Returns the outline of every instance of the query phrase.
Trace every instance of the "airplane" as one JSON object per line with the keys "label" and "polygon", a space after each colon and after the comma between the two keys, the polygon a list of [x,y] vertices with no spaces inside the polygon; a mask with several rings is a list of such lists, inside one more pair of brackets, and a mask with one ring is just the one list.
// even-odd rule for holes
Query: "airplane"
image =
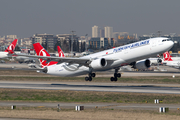
{"label": "airplane", "polygon": [[[121,77],[121,73],[117,73],[121,66],[132,65],[132,67],[136,67],[138,69],[142,69],[149,68],[150,66],[150,60],[144,58],[148,58],[155,55],[163,53],[166,51],[171,49],[174,44],[175,43],[168,38],[162,37],[158,37],[156,38],[152,38],[140,41],[122,46],[106,50],[78,58],[66,57],[51,57],[47,51],[38,43],[33,44],[35,50],[37,55],[28,55],[28,57],[33,57],[38,58],[42,67],[42,68],[41,72],[52,75],[67,77],[73,76],[77,76],[87,74],[89,75],[84,79],[87,81],[92,81],[92,77],[94,77],[97,75],[93,72],[101,71],[105,71],[108,70],[115,69],[114,75],[115,76],[110,78],[111,81],[116,81],[118,80],[116,79]],[[139,60],[143,60],[138,62],[135,62]],[[144,60],[141,59],[146,59]]]}
{"label": "airplane", "polygon": [[175,58],[177,57],[172,57],[168,51],[167,50],[164,54],[163,52],[163,63],[168,66],[174,67],[179,69],[180,67],[180,62],[179,57]]}
{"label": "airplane", "polygon": [[0,54],[0,58],[5,58],[10,57],[10,54],[11,56],[14,52],[17,41],[17,39],[14,39],[14,40],[3,53],[1,50]]}
{"label": "airplane", "polygon": [[[27,63],[27,64],[31,63],[35,63],[35,62],[37,58],[28,57],[24,56],[18,56],[18,53],[17,55],[13,55],[12,58],[19,62],[20,64],[23,63]],[[23,54],[22,52],[21,54]],[[24,55],[25,55],[25,54],[24,53]]]}
{"label": "airplane", "polygon": [[65,57],[64,53],[61,49],[60,46],[57,46],[58,54],[59,52],[59,57]]}

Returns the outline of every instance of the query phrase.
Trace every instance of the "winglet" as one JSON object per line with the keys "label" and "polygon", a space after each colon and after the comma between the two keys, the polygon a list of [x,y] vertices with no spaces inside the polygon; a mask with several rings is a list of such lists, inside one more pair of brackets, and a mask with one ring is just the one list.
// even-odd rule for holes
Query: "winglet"
{"label": "winglet", "polygon": [[59,53],[59,57],[65,57],[64,53],[63,52],[60,47],[61,46],[57,46],[58,52]]}
{"label": "winglet", "polygon": [[164,54],[163,52],[164,61],[173,61],[171,57],[172,57],[168,51],[167,50]]}
{"label": "winglet", "polygon": [[16,46],[17,40],[16,38],[8,47],[4,52],[9,52],[9,54],[13,54]]}

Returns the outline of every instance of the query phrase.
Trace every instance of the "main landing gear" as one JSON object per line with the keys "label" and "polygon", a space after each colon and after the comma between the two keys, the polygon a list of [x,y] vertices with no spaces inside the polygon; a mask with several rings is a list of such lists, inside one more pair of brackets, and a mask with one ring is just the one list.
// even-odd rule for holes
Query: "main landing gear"
{"label": "main landing gear", "polygon": [[94,73],[89,73],[89,77],[85,77],[85,81],[92,81],[92,77],[95,77],[97,75]]}
{"label": "main landing gear", "polygon": [[118,73],[119,68],[117,69],[115,69],[114,77],[111,77],[110,80],[112,81],[116,81],[118,80],[116,79],[121,77],[121,73]]}

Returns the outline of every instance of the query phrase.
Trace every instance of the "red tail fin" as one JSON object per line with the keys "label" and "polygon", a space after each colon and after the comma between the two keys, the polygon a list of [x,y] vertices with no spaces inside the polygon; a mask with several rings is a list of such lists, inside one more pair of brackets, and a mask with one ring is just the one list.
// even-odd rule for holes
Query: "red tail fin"
{"label": "red tail fin", "polygon": [[61,46],[57,46],[58,52],[59,53],[59,57],[65,57],[64,53],[63,52],[60,47]]}
{"label": "red tail fin", "polygon": [[13,54],[16,46],[17,40],[16,38],[8,47],[4,52],[9,52],[9,54]]}
{"label": "red tail fin", "polygon": [[164,53],[163,52],[164,61],[173,61],[171,57],[172,57],[168,51]]}
{"label": "red tail fin", "polygon": [[[41,43],[37,43],[33,44],[33,45],[37,55],[40,56],[50,56],[50,54],[39,44]],[[54,61],[49,62],[45,61],[47,60],[39,59],[40,63],[42,67],[42,68],[53,65],[59,63]]]}

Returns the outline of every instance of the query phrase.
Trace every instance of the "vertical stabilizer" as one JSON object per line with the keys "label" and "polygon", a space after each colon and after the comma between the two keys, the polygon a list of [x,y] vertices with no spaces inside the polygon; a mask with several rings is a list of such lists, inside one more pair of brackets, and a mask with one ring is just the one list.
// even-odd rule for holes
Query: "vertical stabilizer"
{"label": "vertical stabilizer", "polygon": [[163,52],[164,61],[173,61],[171,57],[172,57],[168,51],[167,50],[164,54]]}
{"label": "vertical stabilizer", "polygon": [[[37,55],[40,56],[50,56],[50,54],[39,44],[41,43],[37,43],[33,44],[33,45]],[[42,67],[42,68],[56,64],[58,63],[54,61],[47,62],[46,60],[40,59],[39,58],[40,63]]]}
{"label": "vertical stabilizer", "polygon": [[16,46],[17,40],[16,38],[8,47],[4,52],[9,52],[9,54],[13,54]]}
{"label": "vertical stabilizer", "polygon": [[63,52],[60,47],[61,46],[57,46],[59,57],[65,57],[65,56]]}

